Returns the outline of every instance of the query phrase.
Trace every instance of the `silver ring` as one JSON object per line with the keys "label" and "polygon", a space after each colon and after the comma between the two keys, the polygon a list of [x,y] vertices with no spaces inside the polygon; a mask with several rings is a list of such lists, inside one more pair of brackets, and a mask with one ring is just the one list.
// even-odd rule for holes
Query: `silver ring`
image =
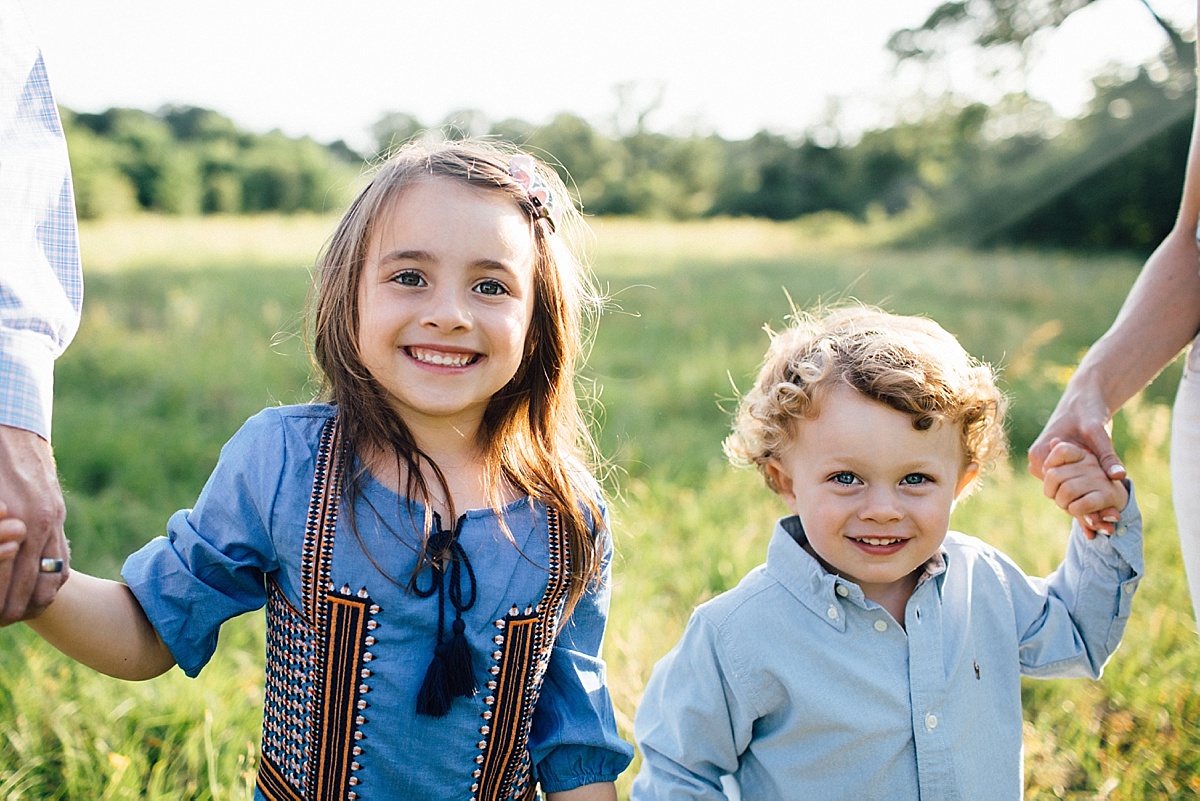
{"label": "silver ring", "polygon": [[59,558],[42,558],[39,564],[39,571],[42,573],[48,573],[53,574],[62,572],[64,568],[65,564],[64,560]]}

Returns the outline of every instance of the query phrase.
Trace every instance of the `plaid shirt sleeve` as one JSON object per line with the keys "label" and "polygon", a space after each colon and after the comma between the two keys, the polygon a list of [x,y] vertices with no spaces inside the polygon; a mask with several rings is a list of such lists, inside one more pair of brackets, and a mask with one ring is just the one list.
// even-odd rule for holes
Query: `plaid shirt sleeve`
{"label": "plaid shirt sleeve", "polygon": [[83,290],[74,199],[66,141],[41,54],[18,4],[8,0],[0,0],[0,424],[24,428],[50,439],[54,360],[62,353],[78,329]]}

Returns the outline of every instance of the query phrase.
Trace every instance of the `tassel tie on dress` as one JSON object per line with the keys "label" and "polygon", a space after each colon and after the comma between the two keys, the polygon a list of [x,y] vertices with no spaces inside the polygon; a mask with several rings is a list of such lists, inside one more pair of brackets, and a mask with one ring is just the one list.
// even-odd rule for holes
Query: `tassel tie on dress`
{"label": "tassel tie on dress", "polygon": [[[459,537],[466,515],[460,516],[453,531],[442,529],[440,515],[433,513],[433,529],[426,546],[431,577],[428,587],[421,587],[418,581],[420,574],[413,580],[411,588],[418,597],[427,598],[436,593],[438,597],[437,639],[432,659],[417,697],[417,714],[442,718],[448,711],[455,696],[473,697],[478,691],[469,644],[465,636],[465,624],[461,615],[472,608],[476,599],[476,579],[469,560],[459,541]],[[455,611],[450,639],[444,640],[445,602],[447,595]],[[463,574],[467,578],[467,595],[464,599]]]}

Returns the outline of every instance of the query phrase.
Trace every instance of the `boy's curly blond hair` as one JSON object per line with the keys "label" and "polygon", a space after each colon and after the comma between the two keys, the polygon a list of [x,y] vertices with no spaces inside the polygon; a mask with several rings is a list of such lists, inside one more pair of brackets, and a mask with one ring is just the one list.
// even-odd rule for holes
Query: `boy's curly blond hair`
{"label": "boy's curly blond hair", "polygon": [[772,341],[753,388],[741,398],[732,432],[723,444],[726,454],[735,465],[757,467],[772,490],[779,491],[766,469],[767,460],[780,455],[794,435],[794,420],[817,417],[821,393],[838,382],[912,417],[914,429],[924,431],[938,421],[959,427],[966,463],[976,462],[981,473],[1008,453],[1003,421],[1006,401],[996,385],[993,369],[971,357],[951,334],[929,319],[891,314],[876,307],[855,305],[808,313],[795,312],[787,329],[772,336]]}

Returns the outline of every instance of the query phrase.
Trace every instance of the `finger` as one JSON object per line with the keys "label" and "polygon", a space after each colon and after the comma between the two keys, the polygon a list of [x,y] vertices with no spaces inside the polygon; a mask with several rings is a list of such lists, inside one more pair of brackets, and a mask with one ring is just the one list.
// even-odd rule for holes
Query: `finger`
{"label": "finger", "polygon": [[1044,465],[1046,457],[1057,443],[1063,440],[1059,437],[1050,437],[1044,441],[1040,436],[1031,447],[1028,454],[1028,464],[1029,472],[1037,478],[1040,479],[1044,478]]}
{"label": "finger", "polygon": [[39,615],[49,605],[65,577],[61,574],[41,573],[40,566],[42,558],[65,558],[65,539],[57,522],[43,521],[40,527],[29,527],[15,559],[9,562],[12,568],[7,585],[8,589],[3,610],[0,614],[0,626]]}
{"label": "finger", "polygon": [[9,544],[19,546],[25,537],[26,529],[23,521],[13,518],[0,518],[0,544]]}
{"label": "finger", "polygon": [[1083,443],[1097,458],[1102,468],[1110,479],[1121,479],[1126,477],[1126,472],[1121,460],[1115,451],[1108,427],[1093,427],[1085,428],[1083,432]]}
{"label": "finger", "polygon": [[1121,461],[1114,452],[1106,456],[1098,457],[1102,468],[1110,479],[1117,480],[1121,480],[1127,477],[1126,469]]}
{"label": "finger", "polygon": [[1077,444],[1067,441],[1059,441],[1047,456],[1043,466],[1046,472],[1058,467],[1080,463],[1087,460],[1089,456],[1089,451]]}
{"label": "finger", "polygon": [[[11,587],[11,578],[15,569],[16,559],[8,559],[0,560],[0,587]],[[4,613],[5,607],[0,607],[0,626],[4,626],[16,621],[13,619],[8,619]],[[0,602],[5,602],[7,596],[0,596]]]}
{"label": "finger", "polygon": [[1095,538],[1096,534],[1096,530],[1091,527],[1086,517],[1077,517],[1076,519],[1082,532],[1086,539],[1091,540]]}

